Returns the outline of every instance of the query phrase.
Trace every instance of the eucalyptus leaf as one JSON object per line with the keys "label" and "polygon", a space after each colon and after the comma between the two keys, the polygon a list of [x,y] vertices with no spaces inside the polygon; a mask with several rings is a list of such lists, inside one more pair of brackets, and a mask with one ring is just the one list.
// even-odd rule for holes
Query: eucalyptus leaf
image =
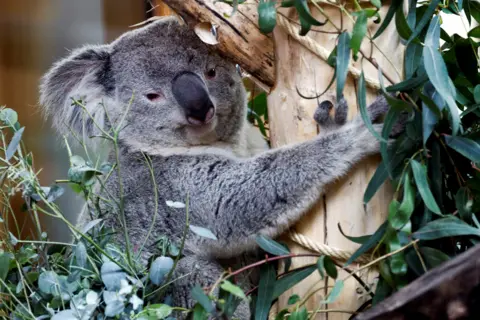
{"label": "eucalyptus leaf", "polygon": [[214,240],[218,240],[218,239],[210,230],[203,227],[201,227],[193,225],[190,224],[189,226],[190,230],[194,232],[196,234],[202,237],[208,238]]}
{"label": "eucalyptus leaf", "polygon": [[116,291],[120,290],[121,286],[121,280],[126,280],[126,273],[115,263],[111,261],[108,261],[103,263],[101,267],[100,274],[102,280],[108,290],[112,291]]}
{"label": "eucalyptus leaf", "polygon": [[308,312],[306,308],[307,307],[302,306],[302,307],[298,309],[293,311],[288,318],[288,320],[307,320],[308,318]]}
{"label": "eucalyptus leaf", "polygon": [[398,8],[402,6],[403,0],[392,0],[392,2],[384,19],[382,23],[377,31],[373,37],[373,39],[375,39],[381,35],[386,28],[387,28],[391,21]]}
{"label": "eucalyptus leaf", "polygon": [[173,267],[174,263],[173,259],[169,257],[162,256],[157,258],[152,262],[150,269],[149,276],[150,281],[154,284],[158,286],[162,283],[166,275],[170,272]]}
{"label": "eucalyptus leaf", "polygon": [[399,6],[395,14],[395,20],[396,28],[398,33],[402,38],[406,40],[410,38],[412,31],[409,26],[407,22],[406,18],[403,13],[403,7]]}
{"label": "eucalyptus leaf", "polygon": [[191,295],[193,299],[197,301],[207,312],[211,312],[214,308],[214,306],[212,302],[208,296],[205,293],[201,287],[198,284],[194,286],[194,287],[191,291]]}
{"label": "eucalyptus leaf", "polygon": [[358,84],[358,90],[357,94],[358,98],[358,102],[362,119],[364,123],[370,132],[374,136],[379,140],[384,142],[388,142],[386,140],[382,138],[379,134],[374,128],[370,118],[369,117],[366,102],[366,87],[364,74],[362,69]]}
{"label": "eucalyptus leaf", "polygon": [[256,238],[256,243],[265,251],[273,255],[278,256],[286,255],[290,254],[289,250],[279,243],[263,235],[258,235]]}
{"label": "eucalyptus leaf", "polygon": [[255,306],[255,320],[267,320],[268,316],[273,299],[273,294],[275,286],[276,278],[276,273],[273,265],[269,264],[264,264],[260,269],[260,279],[259,281],[257,298]]}
{"label": "eucalyptus leaf", "polygon": [[223,280],[222,284],[220,286],[222,289],[226,291],[243,300],[247,300],[247,298],[245,294],[241,288],[233,284],[229,281],[227,280]]}
{"label": "eucalyptus leaf", "polygon": [[17,150],[21,141],[23,133],[25,128],[23,126],[22,128],[16,131],[13,136],[5,152],[5,156],[7,161],[9,161],[13,156]]}
{"label": "eucalyptus leaf", "polygon": [[267,34],[273,31],[276,25],[276,18],[277,14],[276,7],[276,1],[263,1],[258,4],[258,20],[259,28],[262,33]]}
{"label": "eucalyptus leaf", "polygon": [[366,242],[361,245],[352,255],[345,264],[345,267],[349,265],[353,262],[360,256],[378,244],[378,243],[383,237],[387,229],[388,223],[389,222],[385,221]]}
{"label": "eucalyptus leaf", "polygon": [[294,270],[283,276],[278,279],[275,283],[273,287],[273,291],[272,298],[273,300],[277,298],[286,291],[302,281],[310,275],[317,269],[316,266],[310,266]]}
{"label": "eucalyptus leaf", "polygon": [[390,223],[392,227],[398,230],[400,229],[409,221],[414,209],[415,199],[415,194],[413,186],[411,184],[410,175],[407,173],[405,176],[405,180],[403,186],[404,187],[403,192],[403,199],[401,203],[396,211],[396,214],[388,217]]}
{"label": "eucalyptus leaf", "polygon": [[372,235],[366,235],[357,237],[351,236],[346,235],[343,231],[340,225],[340,223],[337,224],[339,230],[342,235],[351,241],[357,243],[362,244],[366,242]]}
{"label": "eucalyptus leaf", "polygon": [[472,161],[476,163],[480,163],[480,144],[470,139],[462,137],[456,136],[445,135],[445,141],[448,146],[464,156]]}
{"label": "eucalyptus leaf", "polygon": [[342,280],[336,280],[334,286],[330,292],[326,300],[322,301],[323,304],[329,304],[335,302],[341,293],[342,290],[344,286],[344,281]]}
{"label": "eucalyptus leaf", "polygon": [[363,9],[357,16],[352,32],[352,36],[350,41],[350,45],[355,60],[357,59],[357,55],[360,49],[362,41],[366,34],[367,30],[367,17],[366,13]]}
{"label": "eucalyptus leaf", "polygon": [[426,206],[433,212],[441,216],[441,211],[437,204],[428,184],[426,170],[425,166],[421,164],[413,158],[410,162],[412,169],[417,188]]}
{"label": "eucalyptus leaf", "polygon": [[85,244],[81,241],[79,241],[76,246],[75,249],[75,256],[78,266],[82,268],[86,268],[87,264],[87,258],[88,256]]}
{"label": "eucalyptus leaf", "polygon": [[425,240],[433,240],[447,237],[464,236],[468,235],[473,236],[480,237],[480,229],[475,228],[471,226],[459,219],[453,216],[449,216],[432,221],[412,234],[415,239]]}
{"label": "eucalyptus leaf", "polygon": [[350,57],[350,37],[347,32],[343,32],[339,36],[336,55],[336,62],[337,86],[336,91],[337,97],[337,101],[340,101],[343,96],[343,91],[348,72],[348,69]]}
{"label": "eucalyptus leaf", "polygon": [[439,35],[440,26],[438,22],[438,17],[434,17],[431,22],[428,30],[423,51],[423,59],[426,71],[431,82],[437,91],[446,102],[449,107],[452,120],[452,130],[454,136],[458,132],[460,125],[460,121],[458,109],[455,100],[456,92],[452,82],[449,77],[446,65],[441,55],[438,51]]}
{"label": "eucalyptus leaf", "polygon": [[427,9],[420,20],[417,24],[411,35],[408,40],[408,42],[410,42],[417,37],[429,22],[439,18],[436,15],[432,20],[431,18],[440,2],[440,0],[432,0],[429,5]]}

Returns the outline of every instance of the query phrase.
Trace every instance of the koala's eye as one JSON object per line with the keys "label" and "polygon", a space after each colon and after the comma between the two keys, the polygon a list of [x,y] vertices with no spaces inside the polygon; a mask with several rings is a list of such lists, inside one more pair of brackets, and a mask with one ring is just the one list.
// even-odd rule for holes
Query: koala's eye
{"label": "koala's eye", "polygon": [[206,77],[209,79],[211,79],[215,78],[216,74],[216,72],[215,68],[213,68],[209,69],[206,73]]}
{"label": "koala's eye", "polygon": [[160,94],[156,93],[149,93],[147,94],[146,95],[147,99],[151,101],[157,101],[161,99],[163,97]]}

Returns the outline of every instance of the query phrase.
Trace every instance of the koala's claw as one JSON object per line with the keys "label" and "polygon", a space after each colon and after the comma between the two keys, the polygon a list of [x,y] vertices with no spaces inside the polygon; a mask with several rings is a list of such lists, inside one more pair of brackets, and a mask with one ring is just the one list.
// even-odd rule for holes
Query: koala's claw
{"label": "koala's claw", "polygon": [[328,100],[322,101],[318,106],[314,114],[314,119],[322,128],[327,129],[332,129],[340,126],[346,123],[348,111],[348,105],[345,99],[343,97],[335,108],[335,114],[333,118],[329,115],[334,106],[332,102]]}

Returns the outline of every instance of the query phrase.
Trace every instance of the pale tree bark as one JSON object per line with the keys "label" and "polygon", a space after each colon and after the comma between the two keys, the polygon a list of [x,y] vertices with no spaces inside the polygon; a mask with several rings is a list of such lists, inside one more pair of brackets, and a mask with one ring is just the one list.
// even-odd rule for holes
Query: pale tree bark
{"label": "pale tree bark", "polygon": [[[211,0],[164,0],[167,4],[193,28],[198,22],[210,22],[218,27],[218,51],[238,63],[249,73],[272,89],[268,97],[270,136],[273,147],[312,139],[321,130],[313,120],[313,114],[318,104],[316,100],[301,99],[296,88],[304,95],[313,96],[326,89],[334,71],[322,58],[307,49],[278,25],[273,33],[274,47],[271,35],[265,36],[258,30],[257,1],[250,0],[239,6],[238,12],[232,18],[226,18],[223,14],[230,14],[232,9],[229,5]],[[345,177],[329,187],[324,196],[295,227],[296,231],[315,242],[352,252],[359,247],[341,235],[337,226],[338,222],[347,234],[357,236],[372,233],[385,219],[392,192],[387,182],[366,206],[363,202],[364,191],[380,160],[380,156],[373,156],[359,164]],[[306,305],[310,311],[321,309],[336,309],[354,311],[369,298],[367,294],[359,289],[360,285],[352,278],[348,280],[338,300],[329,306],[321,304],[334,281],[320,281],[318,274],[314,274],[280,297],[276,307],[285,308],[289,295],[296,293],[302,296],[314,289],[321,289],[309,299]],[[376,41],[373,47],[367,38],[363,41],[362,50],[368,58],[373,58],[393,82],[401,80],[403,72],[403,48],[393,22]],[[321,22],[327,17],[332,22],[315,29],[331,32],[325,33],[312,31],[307,35],[330,52],[335,46],[338,30],[352,30],[353,22],[351,17],[341,15],[340,9],[325,2],[317,1],[325,15],[311,5],[312,14]],[[356,91],[357,81],[349,74],[343,93],[350,106],[349,120],[358,114]],[[367,59],[359,59],[353,66],[364,70],[367,77],[378,79],[377,70]],[[349,319],[350,313],[319,313],[314,319]],[[305,248],[290,240],[287,233],[285,237],[293,253],[308,252]],[[292,269],[309,263],[315,263],[316,259],[296,258],[292,260]],[[280,14],[294,22],[298,20],[293,9],[281,8]],[[319,99],[335,101],[335,84]],[[375,273],[369,272],[360,276],[367,284],[371,284]],[[379,26],[369,21],[368,35],[372,37]],[[378,93],[369,89],[367,95],[368,103],[372,102]],[[391,2],[385,1],[380,13],[383,19]],[[346,277],[346,272],[339,272],[339,278]],[[363,7],[368,6],[368,2],[362,2]]]}

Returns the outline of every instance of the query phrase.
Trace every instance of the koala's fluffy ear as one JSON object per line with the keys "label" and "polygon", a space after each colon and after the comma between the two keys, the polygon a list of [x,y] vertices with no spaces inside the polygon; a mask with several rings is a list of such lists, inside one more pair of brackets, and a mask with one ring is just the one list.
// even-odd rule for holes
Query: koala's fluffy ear
{"label": "koala's fluffy ear", "polygon": [[[40,102],[46,115],[52,118],[54,127],[61,133],[68,133],[70,128],[85,137],[94,134],[97,124],[103,127],[104,115],[104,108],[100,105],[114,91],[114,81],[111,70],[110,54],[108,45],[101,45],[97,46],[88,46],[74,50],[70,55],[54,64],[41,80],[40,89]],[[77,104],[75,100],[81,103],[89,113]]]}

